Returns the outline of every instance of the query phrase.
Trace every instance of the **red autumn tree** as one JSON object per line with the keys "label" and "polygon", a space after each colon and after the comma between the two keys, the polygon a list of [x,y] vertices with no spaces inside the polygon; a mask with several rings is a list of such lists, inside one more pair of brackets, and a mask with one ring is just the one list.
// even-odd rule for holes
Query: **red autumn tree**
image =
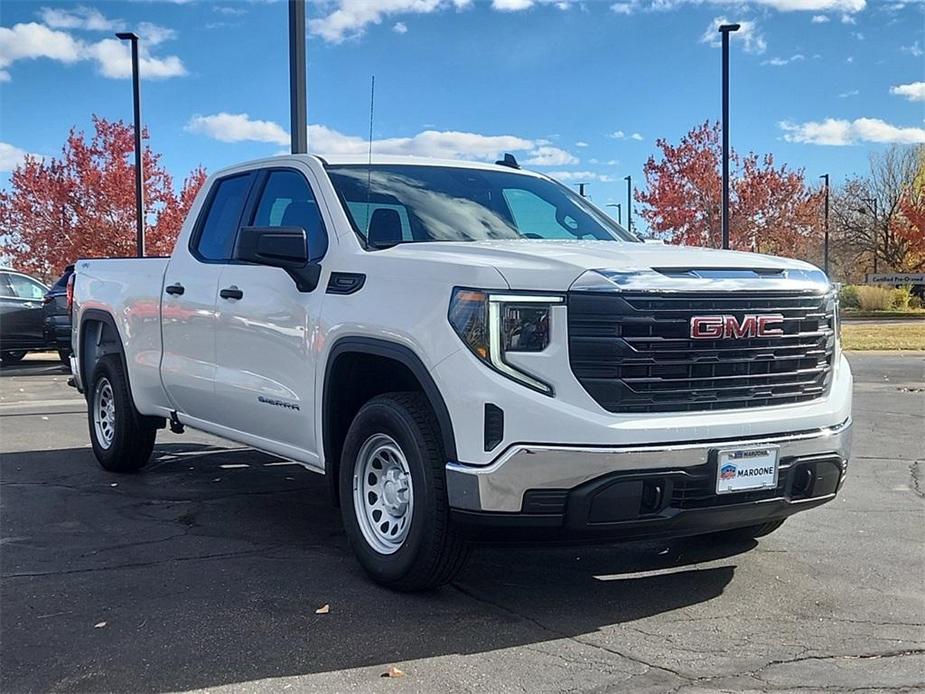
{"label": "red autumn tree", "polygon": [[[120,121],[113,122],[93,116],[93,137],[88,141],[83,132],[71,129],[60,158],[38,159],[30,156],[11,173],[9,191],[0,191],[0,255],[16,268],[47,280],[52,279],[77,258],[131,256],[135,254],[135,224],[134,147],[132,127]],[[179,193],[174,191],[172,177],[161,164],[161,156],[146,146],[143,152],[144,174],[146,252],[151,255],[170,253],[186,212],[206,176],[200,166],[187,177]]]}
{"label": "red autumn tree", "polygon": [[[773,156],[750,153],[744,156],[730,152],[730,246],[735,249],[799,257],[818,261],[821,242],[822,193],[807,186],[803,171],[775,165]],[[661,158],[650,157],[644,167],[646,190],[638,191],[635,198],[644,205],[640,213],[654,232],[673,243],[714,247],[721,247],[722,182],[721,173],[721,131],[718,123],[706,122],[691,130],[676,146],[663,139],[657,140]]]}

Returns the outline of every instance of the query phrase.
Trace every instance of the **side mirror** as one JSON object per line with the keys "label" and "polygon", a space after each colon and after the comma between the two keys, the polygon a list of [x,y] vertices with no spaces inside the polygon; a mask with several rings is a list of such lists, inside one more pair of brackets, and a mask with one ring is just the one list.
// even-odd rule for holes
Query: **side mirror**
{"label": "side mirror", "polygon": [[320,265],[309,262],[309,252],[305,230],[300,227],[242,227],[239,232],[234,255],[235,260],[284,269],[293,279],[299,291],[304,292],[312,291],[317,285],[320,275]]}

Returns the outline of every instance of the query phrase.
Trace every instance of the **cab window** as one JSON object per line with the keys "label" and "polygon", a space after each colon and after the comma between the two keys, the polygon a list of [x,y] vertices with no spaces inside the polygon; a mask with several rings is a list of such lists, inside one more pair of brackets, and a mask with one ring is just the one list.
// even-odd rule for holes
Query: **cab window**
{"label": "cab window", "polygon": [[220,179],[214,185],[207,212],[201,223],[193,251],[200,259],[208,261],[222,261],[231,259],[236,236],[252,179],[252,174],[243,174]]}
{"label": "cab window", "polygon": [[293,170],[275,170],[270,172],[259,202],[252,226],[263,227],[302,227],[306,232],[310,261],[315,262],[325,255],[328,243],[327,237],[316,199],[303,175]]}

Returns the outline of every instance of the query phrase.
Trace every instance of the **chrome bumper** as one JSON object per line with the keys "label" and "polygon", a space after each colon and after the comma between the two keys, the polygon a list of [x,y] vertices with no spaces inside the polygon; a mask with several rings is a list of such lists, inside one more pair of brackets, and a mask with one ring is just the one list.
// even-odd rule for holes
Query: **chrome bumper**
{"label": "chrome bumper", "polygon": [[780,460],[800,458],[825,454],[837,454],[844,462],[849,458],[851,446],[851,419],[838,425],[802,433],[694,443],[606,448],[573,446],[514,445],[491,465],[481,467],[449,462],[446,467],[448,497],[451,508],[473,511],[517,513],[521,511],[524,492],[534,489],[571,489],[600,476],[616,472],[692,467],[710,462],[711,452],[719,448],[756,446],[773,444],[780,447]]}

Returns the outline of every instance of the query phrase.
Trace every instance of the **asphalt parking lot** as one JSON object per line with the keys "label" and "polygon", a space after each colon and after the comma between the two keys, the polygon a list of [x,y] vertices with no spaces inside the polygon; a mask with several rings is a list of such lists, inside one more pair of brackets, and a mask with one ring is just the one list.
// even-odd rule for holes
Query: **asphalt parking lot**
{"label": "asphalt parking lot", "polygon": [[[456,583],[429,595],[401,595],[371,585],[353,560],[321,478],[298,466],[205,435],[161,433],[152,465],[140,475],[116,476],[99,469],[88,446],[84,405],[52,358],[31,356],[20,365],[0,371],[0,589],[0,689],[5,692],[231,690],[237,691],[512,692],[568,691],[675,692],[724,691],[923,691],[925,682],[925,353],[850,355],[856,381],[855,450],[846,487],[833,503],[790,519],[782,529],[756,543],[719,547],[703,539],[563,549],[481,549]],[[383,679],[389,665],[402,669],[404,677]]]}

